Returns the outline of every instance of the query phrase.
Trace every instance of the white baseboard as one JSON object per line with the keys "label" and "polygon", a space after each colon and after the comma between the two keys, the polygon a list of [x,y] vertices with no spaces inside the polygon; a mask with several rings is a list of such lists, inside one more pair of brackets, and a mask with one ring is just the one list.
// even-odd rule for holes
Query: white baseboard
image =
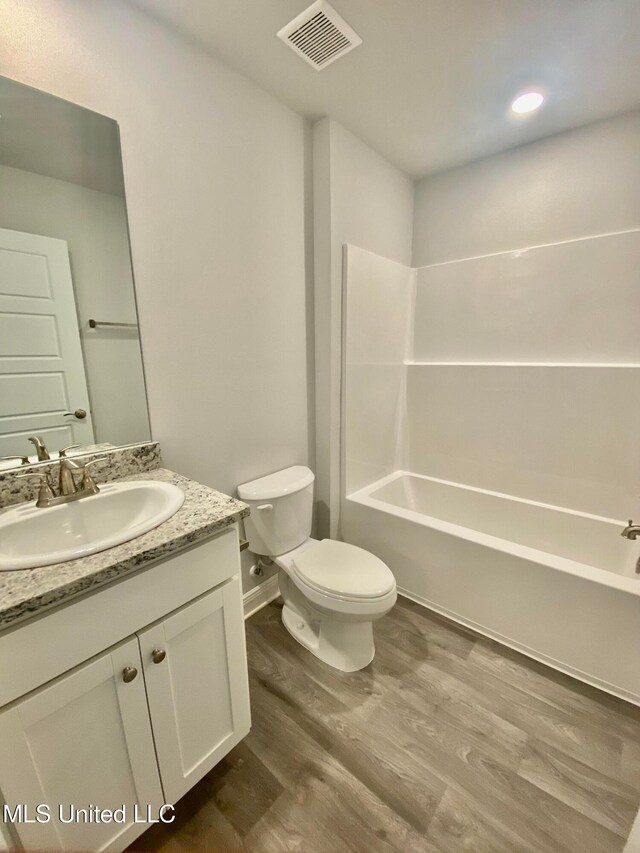
{"label": "white baseboard", "polygon": [[246,619],[261,609],[279,596],[278,574],[275,574],[259,585],[250,590],[243,595],[244,618]]}

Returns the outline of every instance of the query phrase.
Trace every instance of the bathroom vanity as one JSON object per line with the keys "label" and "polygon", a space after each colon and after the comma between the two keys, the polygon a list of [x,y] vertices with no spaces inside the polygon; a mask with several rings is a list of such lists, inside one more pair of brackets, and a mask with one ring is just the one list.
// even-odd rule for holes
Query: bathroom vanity
{"label": "bathroom vanity", "polygon": [[238,521],[249,512],[244,504],[160,467],[124,479],[169,481],[185,492],[184,505],[169,520],[142,536],[98,554],[44,568],[0,573],[0,803],[10,806],[3,825],[6,846],[56,850],[122,850],[155,821],[173,819],[173,810],[162,811],[163,804],[174,804],[250,730],[250,716],[239,558]]}

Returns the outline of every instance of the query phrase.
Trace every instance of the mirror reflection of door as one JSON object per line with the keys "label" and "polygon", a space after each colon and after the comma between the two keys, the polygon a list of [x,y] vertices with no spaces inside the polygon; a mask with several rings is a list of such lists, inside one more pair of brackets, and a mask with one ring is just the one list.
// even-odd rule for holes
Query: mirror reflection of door
{"label": "mirror reflection of door", "polygon": [[33,434],[42,435],[48,447],[58,448],[73,444],[94,444],[94,435],[67,246],[67,241],[0,228],[0,456],[23,455],[33,450],[26,439]]}
{"label": "mirror reflection of door", "polygon": [[40,434],[52,459],[65,446],[121,446],[150,440],[150,433],[130,249],[119,131],[116,121],[0,75],[0,380],[0,471],[21,466],[24,455],[35,461],[35,448],[26,440]]}

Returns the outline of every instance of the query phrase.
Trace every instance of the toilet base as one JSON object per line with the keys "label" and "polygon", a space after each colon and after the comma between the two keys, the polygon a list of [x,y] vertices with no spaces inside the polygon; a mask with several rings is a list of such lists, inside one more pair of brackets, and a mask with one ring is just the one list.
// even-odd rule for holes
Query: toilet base
{"label": "toilet base", "polygon": [[354,622],[334,619],[323,613],[315,612],[308,606],[297,608],[285,602],[282,612],[282,623],[293,638],[323,662],[343,672],[353,672],[364,668],[373,660],[375,653],[373,637],[373,626],[371,621],[360,621]]}

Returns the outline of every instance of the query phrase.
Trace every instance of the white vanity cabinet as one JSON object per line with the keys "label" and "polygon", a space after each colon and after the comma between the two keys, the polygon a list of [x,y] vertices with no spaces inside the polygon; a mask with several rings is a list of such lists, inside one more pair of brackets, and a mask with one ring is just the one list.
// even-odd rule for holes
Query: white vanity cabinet
{"label": "white vanity cabinet", "polygon": [[174,803],[237,743],[237,733],[249,730],[246,664],[240,650],[244,651],[244,627],[241,613],[235,605],[236,585],[226,584],[222,588],[209,593],[140,633],[139,639],[151,720],[155,739],[159,769],[167,803]]}
{"label": "white vanity cabinet", "polygon": [[[15,825],[20,842],[30,850],[77,850],[122,849],[140,833],[134,822],[134,805],[145,810],[149,802],[156,813],[164,801],[154,755],[153,741],[143,680],[141,676],[126,684],[121,675],[126,667],[141,668],[137,638],[131,638],[18,702],[0,715],[1,772],[3,797],[10,806],[25,805],[27,811]],[[91,803],[113,808],[124,803],[131,804],[124,824],[63,823],[59,820],[58,805],[62,806],[65,820],[70,816],[69,805],[87,808]],[[51,820],[47,823],[27,822],[36,818],[36,808],[45,804],[49,807]]]}
{"label": "white vanity cabinet", "polygon": [[[81,628],[94,620],[94,631],[102,639],[126,632],[126,636],[103,650],[8,703],[0,711],[0,795],[13,811],[19,804],[28,810],[11,828],[17,842],[27,849],[120,851],[147,828],[146,817],[157,818],[162,804],[173,804],[249,732],[250,717],[237,536],[235,526],[216,538],[66,606],[66,625],[75,617]],[[71,658],[54,611],[0,639],[0,657],[24,645],[23,666],[48,650],[56,670]],[[79,809],[125,809],[123,822],[61,822],[59,808],[66,819],[71,805]],[[36,811],[39,804],[48,806],[52,820],[38,823]],[[91,648],[90,637],[72,632],[77,644]],[[180,605],[168,611],[167,603],[172,597]]]}

